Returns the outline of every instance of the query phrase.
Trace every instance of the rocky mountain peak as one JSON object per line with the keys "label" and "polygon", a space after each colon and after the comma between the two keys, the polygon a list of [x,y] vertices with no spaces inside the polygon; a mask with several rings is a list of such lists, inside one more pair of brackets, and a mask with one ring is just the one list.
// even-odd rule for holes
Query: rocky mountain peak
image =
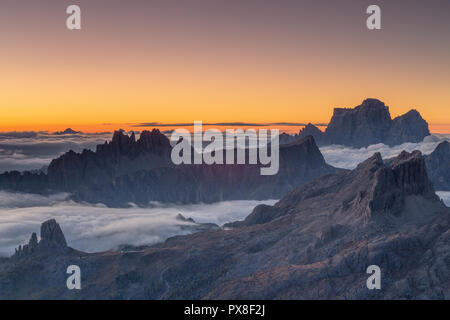
{"label": "rocky mountain peak", "polygon": [[381,101],[377,99],[373,98],[366,98],[359,107],[357,107],[358,109],[369,108],[374,108],[379,109],[383,111],[388,111],[389,108]]}
{"label": "rocky mountain peak", "polygon": [[365,171],[369,170],[373,172],[384,165],[382,157],[380,153],[376,151],[372,156],[361,163],[357,165],[356,171]]}
{"label": "rocky mountain peak", "polygon": [[309,135],[307,136],[296,140],[290,143],[286,144],[280,146],[280,162],[283,168],[284,163],[290,163],[291,165],[298,166],[309,164],[312,167],[322,166],[326,165],[325,160],[317,145],[313,136]]}
{"label": "rocky mountain peak", "polygon": [[39,242],[39,246],[42,247],[54,246],[67,247],[67,243],[64,235],[59,225],[54,218],[43,223],[42,222],[41,229],[41,241]]}
{"label": "rocky mountain peak", "polygon": [[430,135],[427,122],[423,119],[418,111],[413,109],[407,113],[392,120],[388,107],[381,100],[371,98],[365,100],[358,106],[354,108],[335,108],[332,118],[324,134],[324,144],[339,144],[353,146],[358,148],[367,146],[373,144],[382,143],[390,145],[395,145],[407,142],[417,142],[422,141],[424,137]]}
{"label": "rocky mountain peak", "polygon": [[418,111],[413,109],[405,114],[397,117],[393,119],[387,142],[388,144],[393,145],[400,144],[406,141],[411,142],[418,142],[422,141],[424,137],[430,135],[428,124],[422,117]]}
{"label": "rocky mountain peak", "polygon": [[394,160],[391,166],[395,176],[398,186],[402,188],[403,192],[407,195],[418,194],[426,196],[434,196],[434,191],[432,185],[428,177],[426,169],[424,157],[422,156],[421,152],[416,150],[411,153],[404,151]]}
{"label": "rocky mountain peak", "polygon": [[345,108],[335,108],[333,116],[325,132],[327,142],[331,144],[342,144],[360,147],[385,141],[387,132],[390,130],[391,120],[389,109],[384,103],[376,99],[365,99],[362,104],[353,109]]}
{"label": "rocky mountain peak", "polygon": [[37,247],[38,246],[38,242],[36,233],[34,232],[33,232],[29,241],[28,245],[30,249],[33,249]]}

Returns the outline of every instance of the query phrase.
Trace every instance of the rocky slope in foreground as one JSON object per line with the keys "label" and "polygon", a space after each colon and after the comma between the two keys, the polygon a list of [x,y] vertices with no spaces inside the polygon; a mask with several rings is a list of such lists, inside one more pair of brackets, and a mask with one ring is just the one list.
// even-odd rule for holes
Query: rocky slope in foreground
{"label": "rocky slope in foreground", "polygon": [[[0,298],[125,299],[380,299],[450,299],[450,210],[438,199],[428,178],[423,157],[419,152],[403,153],[389,167],[385,165],[380,155],[376,154],[351,171],[327,175],[294,190],[273,206],[257,206],[245,221],[230,224],[220,229],[171,238],[161,244],[137,252],[109,252],[90,254],[79,252],[69,248],[61,237],[55,222],[51,222],[52,228],[42,228],[41,241],[37,245],[34,235],[28,246],[0,265]],[[70,291],[66,288],[66,267],[71,264],[79,265],[82,271],[82,289]],[[378,265],[381,269],[381,290],[368,290],[366,268],[370,265]]]}

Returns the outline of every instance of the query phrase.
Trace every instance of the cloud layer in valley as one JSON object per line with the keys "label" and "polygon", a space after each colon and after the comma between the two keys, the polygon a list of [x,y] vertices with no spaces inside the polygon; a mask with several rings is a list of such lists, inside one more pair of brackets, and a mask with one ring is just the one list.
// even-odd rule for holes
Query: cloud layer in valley
{"label": "cloud layer in valley", "polygon": [[189,233],[181,227],[190,223],[177,220],[176,216],[180,213],[187,217],[191,217],[196,221],[202,223],[210,222],[220,225],[229,222],[244,219],[256,205],[263,203],[272,205],[276,200],[260,201],[229,201],[212,204],[185,205],[181,206],[172,205],[168,206],[157,204],[149,208],[137,208],[113,209],[98,205],[77,204],[67,200],[67,194],[60,194],[49,197],[27,194],[0,192],[0,256],[9,256],[14,252],[14,248],[27,242],[32,232],[39,234],[40,224],[47,219],[55,218],[65,233],[69,245],[77,249],[89,252],[103,251],[116,248],[123,244],[136,245],[134,246],[152,244],[163,241],[171,236]]}
{"label": "cloud layer in valley", "polygon": [[354,169],[359,164],[377,152],[380,152],[384,160],[385,159],[395,157],[404,150],[410,152],[415,150],[419,150],[424,154],[429,154],[434,151],[434,150],[439,143],[445,140],[450,141],[450,135],[446,135],[434,134],[436,135],[427,136],[422,142],[416,143],[406,143],[391,147],[381,143],[358,149],[340,145],[333,145],[321,147],[320,149],[327,163],[336,167],[348,169]]}
{"label": "cloud layer in valley", "polygon": [[87,134],[71,134],[57,135],[46,132],[0,132],[0,173],[15,170],[21,171],[28,170],[38,170],[46,166],[55,158],[65,152],[72,150],[79,152],[85,149],[95,149],[96,145],[111,139],[111,133]]}

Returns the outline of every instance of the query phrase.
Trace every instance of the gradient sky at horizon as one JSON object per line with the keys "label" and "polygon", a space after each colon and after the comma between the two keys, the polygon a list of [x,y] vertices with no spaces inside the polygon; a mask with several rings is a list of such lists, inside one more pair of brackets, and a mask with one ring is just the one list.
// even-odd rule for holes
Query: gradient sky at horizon
{"label": "gradient sky at horizon", "polygon": [[[105,122],[126,128],[126,124],[149,122],[192,122],[197,119],[206,122],[329,122],[334,107],[354,107],[367,97],[378,98],[390,106],[391,116],[397,116],[415,107],[431,125],[434,132],[450,132],[450,0],[407,0],[385,1],[347,0],[340,1],[324,0],[309,1],[291,0],[204,1],[194,0],[173,1],[59,0],[26,1],[22,0],[1,0],[0,5],[0,131],[18,130],[60,130],[69,126],[77,130],[102,131]],[[382,30],[370,31],[365,27],[367,5],[377,3],[382,9]],[[79,4],[82,10],[82,31],[66,30],[66,7],[71,4]]]}

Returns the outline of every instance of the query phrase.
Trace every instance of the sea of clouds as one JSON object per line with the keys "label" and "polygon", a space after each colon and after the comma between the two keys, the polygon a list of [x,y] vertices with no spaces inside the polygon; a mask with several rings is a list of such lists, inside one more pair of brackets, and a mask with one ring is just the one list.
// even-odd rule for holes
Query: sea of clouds
{"label": "sea of clouds", "polygon": [[95,150],[96,145],[111,139],[112,133],[103,133],[87,134],[83,133],[73,134],[58,135],[46,132],[0,132],[0,173],[13,170],[21,171],[28,170],[39,170],[49,165],[51,160],[70,150],[74,150],[76,152],[80,152],[84,149],[91,149]]}
{"label": "sea of clouds", "polygon": [[190,223],[177,220],[176,216],[181,213],[184,217],[191,217],[198,223],[215,223],[219,225],[229,222],[243,219],[259,204],[274,204],[276,200],[258,201],[228,201],[211,204],[183,205],[169,205],[155,204],[147,208],[110,208],[100,205],[80,204],[68,200],[68,194],[58,194],[47,197],[37,195],[0,192],[0,256],[10,256],[14,251],[15,247],[27,243],[32,232],[39,234],[40,226],[43,221],[54,218],[61,226],[69,245],[82,251],[93,252],[115,249],[119,246],[125,244],[137,246],[157,243],[163,241],[169,237],[189,233],[183,226],[189,225]]}
{"label": "sea of clouds", "polygon": [[429,154],[434,151],[438,144],[445,140],[450,141],[450,134],[436,134],[425,137],[423,141],[418,143],[403,143],[403,144],[391,147],[381,143],[362,148],[355,148],[339,145],[333,145],[321,147],[320,150],[324,157],[326,162],[331,165],[339,168],[352,169],[357,168],[355,167],[378,151],[384,159],[395,157],[404,150],[410,152],[417,150],[421,151],[424,154]]}
{"label": "sea of clouds", "polygon": [[[28,170],[39,170],[48,166],[51,160],[70,150],[80,152],[84,149],[95,150],[96,146],[110,140],[113,134],[109,132],[88,134],[84,133],[57,135],[46,132],[0,132],[0,172],[15,170],[21,171]],[[450,135],[435,134],[425,138],[422,142],[416,143],[406,143],[391,147],[380,143],[359,149],[340,145],[334,145],[322,147],[320,149],[327,163],[336,167],[350,169],[356,168],[357,164],[365,160],[376,152],[380,152],[383,158],[385,159],[397,156],[403,150],[410,152],[414,150],[419,150],[425,154],[431,153],[439,143],[445,140],[450,141]]]}

